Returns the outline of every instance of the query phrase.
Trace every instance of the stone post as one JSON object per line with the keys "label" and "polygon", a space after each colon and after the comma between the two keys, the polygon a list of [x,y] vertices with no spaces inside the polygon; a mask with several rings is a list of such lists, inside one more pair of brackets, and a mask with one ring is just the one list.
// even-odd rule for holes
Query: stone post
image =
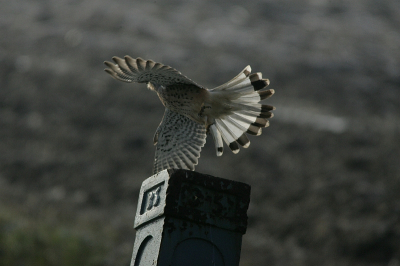
{"label": "stone post", "polygon": [[165,170],[148,178],[142,183],[134,226],[136,230],[136,237],[132,257],[131,266],[212,266],[234,266],[239,264],[242,236],[245,232],[247,227],[247,213],[250,197],[250,186],[246,184],[202,174],[195,172],[181,169],[179,170]]}

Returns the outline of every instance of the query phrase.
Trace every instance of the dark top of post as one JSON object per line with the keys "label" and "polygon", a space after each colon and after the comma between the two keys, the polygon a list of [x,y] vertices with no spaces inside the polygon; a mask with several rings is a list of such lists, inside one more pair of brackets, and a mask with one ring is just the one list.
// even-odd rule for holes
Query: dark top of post
{"label": "dark top of post", "polygon": [[[244,183],[239,182],[216,177],[182,169],[172,169],[170,170],[165,170],[147,179],[143,182],[141,194],[148,190],[151,196],[145,197],[139,201],[138,210],[135,221],[135,227],[136,229],[145,223],[150,221],[155,218],[163,215],[191,221],[198,223],[207,224],[244,234],[247,227],[247,211],[250,199],[250,186]],[[159,207],[150,212],[148,207],[154,205],[155,200],[158,200],[157,204]],[[151,201],[150,205],[147,198]]]}

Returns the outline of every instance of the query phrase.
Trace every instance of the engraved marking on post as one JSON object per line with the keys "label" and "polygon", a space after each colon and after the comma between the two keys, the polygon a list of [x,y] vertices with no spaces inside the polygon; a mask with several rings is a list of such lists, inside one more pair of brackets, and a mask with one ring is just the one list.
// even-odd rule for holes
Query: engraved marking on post
{"label": "engraved marking on post", "polygon": [[160,201],[160,197],[159,193],[161,189],[160,185],[155,191],[152,191],[148,193],[148,199],[147,210],[151,210],[154,207],[158,206]]}
{"label": "engraved marking on post", "polygon": [[161,197],[160,195],[161,189],[164,184],[164,182],[161,183],[156,185],[156,186],[149,189],[143,193],[143,197],[141,209],[140,213],[141,215],[147,211],[149,211],[159,205],[161,201]]}

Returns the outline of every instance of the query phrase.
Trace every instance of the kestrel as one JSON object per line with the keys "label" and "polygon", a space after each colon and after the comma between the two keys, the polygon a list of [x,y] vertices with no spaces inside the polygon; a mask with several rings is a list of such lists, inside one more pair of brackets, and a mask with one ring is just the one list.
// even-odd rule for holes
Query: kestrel
{"label": "kestrel", "polygon": [[247,66],[238,75],[228,82],[213,89],[208,89],[199,85],[170,66],[139,58],[134,59],[128,55],[123,58],[116,57],[112,58],[115,63],[105,61],[106,72],[116,79],[126,82],[146,83],[148,88],[156,93],[165,107],[164,116],[154,135],[154,143],[156,147],[153,174],[157,173],[165,169],[185,169],[194,170],[194,166],[198,164],[201,150],[206,141],[206,134],[210,132],[214,141],[217,156],[221,156],[223,152],[223,139],[234,154],[239,153],[239,145],[246,149],[251,144],[245,133],[257,136],[261,134],[261,128],[269,126],[269,118],[273,117],[271,111],[276,109],[272,106],[262,104],[258,102],[274,95],[274,89],[263,90],[269,85],[269,79],[262,79],[262,73],[251,73],[251,67]]}

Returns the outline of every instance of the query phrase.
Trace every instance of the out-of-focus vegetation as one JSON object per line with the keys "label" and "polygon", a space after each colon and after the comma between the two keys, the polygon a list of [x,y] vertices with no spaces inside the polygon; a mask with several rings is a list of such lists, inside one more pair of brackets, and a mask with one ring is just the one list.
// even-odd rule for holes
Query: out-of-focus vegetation
{"label": "out-of-focus vegetation", "polygon": [[[0,216],[0,260],[2,266],[26,265],[37,266],[47,265],[51,266],[62,265],[60,266],[77,265],[100,266],[105,264],[105,253],[104,253],[112,240],[109,236],[104,237],[97,232],[92,232],[87,230],[84,232],[76,230],[76,228],[63,225],[62,224],[52,225],[45,223],[29,221],[21,217]],[[103,242],[106,238],[108,243]]]}

